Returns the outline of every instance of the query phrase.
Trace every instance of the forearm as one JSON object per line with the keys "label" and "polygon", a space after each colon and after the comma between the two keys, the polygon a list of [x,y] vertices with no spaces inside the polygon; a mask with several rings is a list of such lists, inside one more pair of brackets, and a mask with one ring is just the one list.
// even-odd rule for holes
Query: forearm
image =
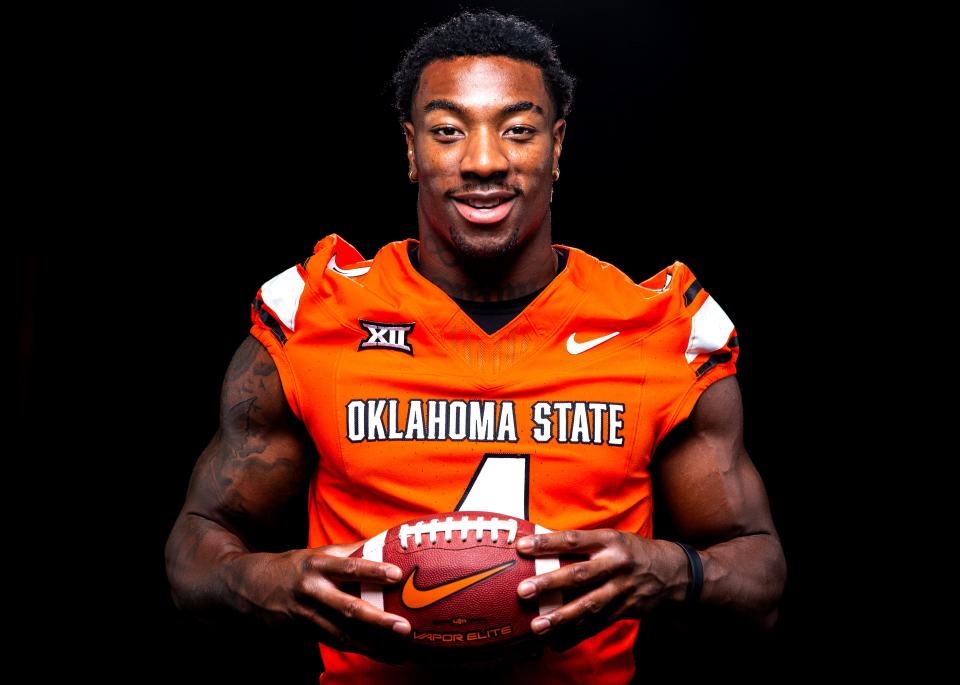
{"label": "forearm", "polygon": [[[728,609],[750,620],[765,629],[771,628],[775,622],[777,605],[782,595],[786,577],[786,565],[781,545],[776,536],[764,533],[759,533],[736,537],[699,551],[703,564],[704,579],[700,597],[701,604]],[[688,561],[680,548],[674,545],[682,558],[686,578],[689,578]]]}
{"label": "forearm", "polygon": [[243,610],[245,604],[240,596],[233,590],[229,581],[229,562],[237,557],[250,554],[250,550],[239,537],[211,519],[192,513],[185,513],[180,516],[169,538],[166,549],[166,565],[174,602],[179,609],[208,618],[214,618],[225,613],[234,613]]}

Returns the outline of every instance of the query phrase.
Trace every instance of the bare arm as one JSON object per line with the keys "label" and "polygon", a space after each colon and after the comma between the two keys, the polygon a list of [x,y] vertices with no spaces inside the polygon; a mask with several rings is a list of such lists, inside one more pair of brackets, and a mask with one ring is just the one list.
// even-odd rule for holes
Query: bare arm
{"label": "bare arm", "polygon": [[409,624],[400,617],[385,613],[336,587],[337,582],[394,582],[400,571],[391,565],[347,558],[360,543],[271,554],[256,551],[288,502],[295,497],[311,474],[315,454],[308,433],[287,405],[274,361],[261,343],[250,335],[239,347],[230,364],[221,391],[220,427],[201,455],[192,474],[185,503],[166,545],[166,566],[176,607],[210,619],[251,616],[272,624],[294,624],[317,635],[317,639],[351,651],[367,651],[353,641],[373,625],[385,633],[409,631]]}
{"label": "bare arm", "polygon": [[258,538],[273,524],[284,504],[295,495],[311,470],[309,439],[286,405],[274,363],[260,343],[250,336],[239,347],[229,365],[221,392],[220,427],[199,458],[191,478],[185,504],[167,543],[167,567],[175,603],[182,609],[204,613],[228,606],[239,608],[223,577],[223,563],[252,551]]}
{"label": "bare arm", "polygon": [[731,609],[767,628],[774,625],[786,577],[785,557],[772,518],[764,485],[744,446],[742,398],[736,377],[732,376],[718,381],[705,390],[679,435],[658,454],[660,486],[668,509],[682,538],[697,547],[703,560],[704,578],[701,602]]}
{"label": "bare arm", "polygon": [[[768,629],[773,626],[785,581],[787,564],[772,520],[763,484],[743,446],[742,400],[735,376],[713,382],[702,394],[688,419],[665,440],[656,458],[663,497],[682,537],[694,543],[703,561],[705,578],[700,603],[726,607]],[[682,550],[670,540],[650,540],[619,530],[566,531],[529,537],[517,542],[520,548],[527,544],[529,554],[586,553],[591,558],[527,580],[517,590],[526,598],[556,588],[578,588],[585,592],[577,599],[532,622],[535,632],[544,633],[558,626],[578,626],[573,642],[591,635],[617,619],[640,615],[665,602],[681,602],[689,579],[688,561]]]}

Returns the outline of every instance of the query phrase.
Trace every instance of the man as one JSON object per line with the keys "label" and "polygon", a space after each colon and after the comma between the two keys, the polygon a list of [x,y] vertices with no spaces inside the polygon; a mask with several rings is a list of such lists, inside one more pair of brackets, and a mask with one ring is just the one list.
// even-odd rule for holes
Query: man
{"label": "man", "polygon": [[[461,14],[419,38],[394,77],[412,181],[419,184],[419,238],[389,243],[368,261],[338,234],[318,241],[313,255],[265,283],[253,301],[251,333],[230,364],[223,386],[220,429],[197,463],[184,507],[166,546],[168,573],[178,607],[207,615],[245,615],[310,631],[320,641],[327,682],[426,682],[428,666],[401,662],[410,624],[344,591],[344,582],[397,583],[398,567],[348,557],[366,539],[404,520],[456,509],[502,511],[559,531],[518,541],[524,554],[580,553],[588,559],[520,583],[523,598],[575,587],[580,597],[532,621],[555,648],[497,671],[495,682],[629,682],[635,672],[631,648],[642,616],[655,607],[692,600],[732,610],[764,627],[773,625],[787,570],[762,483],[743,446],[741,400],[735,376],[738,343],[734,325],[681,261],[638,284],[613,267],[575,248],[551,243],[551,205],[574,80],[563,71],[549,38],[518,18],[486,12]],[[255,552],[281,507],[309,482],[309,548],[276,554]],[[652,478],[653,474],[686,543],[652,538]],[[478,431],[477,412],[488,412],[487,432]]]}

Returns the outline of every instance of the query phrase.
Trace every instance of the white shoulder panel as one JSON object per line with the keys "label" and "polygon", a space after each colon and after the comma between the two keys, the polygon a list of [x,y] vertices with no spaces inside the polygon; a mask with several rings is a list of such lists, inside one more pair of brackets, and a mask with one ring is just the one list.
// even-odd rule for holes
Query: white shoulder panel
{"label": "white shoulder panel", "polygon": [[691,363],[699,354],[710,353],[722,348],[728,341],[734,329],[733,323],[712,296],[708,296],[696,313],[692,316],[691,329],[686,354],[687,363]]}
{"label": "white shoulder panel", "polygon": [[277,315],[282,323],[290,330],[294,330],[295,319],[301,296],[305,286],[303,279],[295,265],[264,283],[261,290],[263,302]]}

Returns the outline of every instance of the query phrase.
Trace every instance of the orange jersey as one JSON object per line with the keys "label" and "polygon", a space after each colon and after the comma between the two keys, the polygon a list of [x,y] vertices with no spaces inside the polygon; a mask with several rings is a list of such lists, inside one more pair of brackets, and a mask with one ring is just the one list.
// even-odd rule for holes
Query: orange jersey
{"label": "orange jersey", "polygon": [[[420,274],[409,260],[408,247],[415,239],[390,242],[367,261],[344,239],[333,233],[317,243],[312,256],[262,285],[252,305],[252,331],[274,358],[289,405],[309,431],[320,456],[309,491],[309,546],[365,540],[403,521],[453,510],[486,510],[521,517],[553,530],[613,528],[653,537],[650,457],[663,437],[688,416],[701,393],[709,384],[734,373],[739,349],[734,324],[680,260],[640,283],[579,249],[555,244],[569,256],[565,267],[515,319],[491,335],[484,332],[444,291]],[[622,620],[566,652],[545,651],[540,660],[517,665],[497,680],[506,683],[629,683],[634,673],[632,646],[640,621]],[[425,679],[414,665],[388,665],[321,645],[325,682],[413,683]]]}

